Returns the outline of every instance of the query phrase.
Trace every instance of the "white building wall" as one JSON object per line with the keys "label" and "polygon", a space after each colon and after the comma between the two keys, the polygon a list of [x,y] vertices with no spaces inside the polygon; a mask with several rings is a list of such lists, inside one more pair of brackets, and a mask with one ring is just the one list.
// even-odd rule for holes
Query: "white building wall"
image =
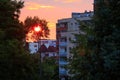
{"label": "white building wall", "polygon": [[38,50],[38,43],[35,43],[31,42],[30,44],[29,42],[29,48],[31,54],[32,52],[32,54],[37,52]]}
{"label": "white building wall", "polygon": [[38,51],[38,47],[40,48],[40,46],[44,44],[48,49],[49,46],[53,46],[56,47],[56,40],[41,40],[41,43],[40,41],[38,46],[38,44],[38,42],[30,42],[29,45],[30,54],[31,52],[32,54],[37,52]]}

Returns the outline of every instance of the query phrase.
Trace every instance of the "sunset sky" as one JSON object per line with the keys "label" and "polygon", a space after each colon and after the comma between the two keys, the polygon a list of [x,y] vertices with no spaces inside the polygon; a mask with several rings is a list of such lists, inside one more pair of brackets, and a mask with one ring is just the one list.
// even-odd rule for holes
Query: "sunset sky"
{"label": "sunset sky", "polygon": [[25,1],[24,5],[25,5],[23,9],[21,9],[21,13],[20,18],[21,21],[24,21],[27,16],[29,16],[34,17],[32,16],[37,16],[41,19],[45,19],[47,22],[48,20],[50,32],[50,37],[48,38],[52,39],[55,39],[56,33],[55,29],[56,30],[55,26],[56,28],[55,24],[56,25],[58,19],[66,18],[70,18],[71,17],[71,13],[74,12],[84,12],[85,10],[89,11],[92,10],[93,12],[93,0],[23,0]]}

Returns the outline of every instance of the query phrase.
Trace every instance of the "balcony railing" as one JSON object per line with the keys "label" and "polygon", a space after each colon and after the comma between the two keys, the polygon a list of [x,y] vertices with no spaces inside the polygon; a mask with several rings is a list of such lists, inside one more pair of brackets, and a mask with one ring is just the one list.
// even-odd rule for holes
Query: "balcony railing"
{"label": "balcony railing", "polygon": [[59,56],[61,56],[66,57],[67,55],[67,53],[65,52],[59,52]]}
{"label": "balcony railing", "polygon": [[67,75],[67,70],[66,70],[63,68],[59,68],[59,74],[62,75]]}
{"label": "balcony railing", "polygon": [[63,66],[69,64],[68,63],[68,62],[64,60],[59,60],[59,65],[62,65],[60,66],[64,65]]}
{"label": "balcony railing", "polygon": [[67,42],[59,42],[59,46],[67,46]]}
{"label": "balcony railing", "polygon": [[67,31],[67,26],[63,26],[65,27],[57,27],[57,31]]}

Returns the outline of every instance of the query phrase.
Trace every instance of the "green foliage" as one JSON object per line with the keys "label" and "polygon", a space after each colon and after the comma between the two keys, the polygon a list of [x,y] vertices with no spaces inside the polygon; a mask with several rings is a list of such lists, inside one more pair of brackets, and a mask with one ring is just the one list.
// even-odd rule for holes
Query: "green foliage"
{"label": "green foliage", "polygon": [[[37,77],[33,79],[37,80],[39,79],[40,80],[58,80],[59,78],[58,68],[58,64],[56,64],[56,59],[53,57],[49,57],[45,58],[40,64],[40,54],[39,53],[35,54],[32,54],[31,56],[33,60],[34,66],[35,69],[34,69],[36,73],[34,75]],[[41,76],[40,73],[40,69],[41,71]]]}
{"label": "green foliage", "polygon": [[42,74],[43,72],[42,76],[42,80],[58,80],[59,78],[58,68],[58,64],[56,64],[56,59],[52,57],[48,58],[46,58],[42,63]]}
{"label": "green foliage", "polygon": [[9,40],[5,42],[2,42],[0,45],[0,50],[1,48],[0,53],[0,80],[32,80],[36,77],[35,68],[34,64],[35,64],[32,59],[30,55],[30,54],[23,49],[23,47],[19,41],[15,40]]}
{"label": "green foliage", "polygon": [[69,72],[71,79],[72,80],[80,80],[78,79],[85,80],[89,80],[90,78],[91,77],[92,77],[89,71],[91,68],[92,70],[92,66],[90,62],[92,58],[91,59],[90,53],[92,54],[94,51],[92,47],[94,43],[93,40],[94,42],[94,35],[93,28],[94,30],[92,22],[80,22],[82,21],[78,22],[81,24],[80,27],[80,31],[83,31],[79,33],[81,34],[75,34],[76,38],[76,41],[73,43],[77,43],[77,46],[75,47],[71,50],[71,54],[73,54],[73,57],[68,61],[70,61],[68,67],[69,70],[70,68]]}
{"label": "green foliage", "polygon": [[[7,24],[11,24],[15,22],[13,21],[16,21],[17,19],[17,22],[20,14],[20,10],[23,6],[23,3],[25,2],[14,0],[1,0],[0,3],[0,22],[1,28],[4,28],[2,29],[8,28],[9,25]],[[5,24],[6,24],[6,25],[5,26]]]}
{"label": "green foliage", "polygon": [[20,10],[23,6],[23,2],[22,1],[14,0],[1,0],[0,3],[0,80],[35,80],[33,79],[38,80],[39,78],[37,71],[38,67],[37,65],[36,67],[36,63],[34,63],[35,61],[29,53],[25,50],[23,44],[24,46],[23,41],[25,37],[25,33],[23,25],[18,19],[20,14]]}
{"label": "green foliage", "polygon": [[[0,12],[1,10],[0,15],[0,30],[3,34],[4,32],[4,36],[1,37],[1,40],[5,40],[16,39],[22,41],[23,39],[24,37],[25,39],[25,34],[22,23],[20,23],[18,19],[20,14],[20,10],[23,6],[23,3],[25,2],[13,0],[2,0],[0,3]],[[1,35],[3,35],[2,33]]]}
{"label": "green foliage", "polygon": [[[77,35],[77,42],[81,43],[76,47],[72,49],[71,53],[73,53],[73,59],[70,60],[70,65],[68,66],[72,75],[71,74],[72,79],[71,80],[108,80],[119,80],[120,78],[120,57],[120,44],[119,40],[120,38],[120,22],[119,24],[120,16],[120,2],[117,0],[97,0],[96,6],[95,9],[95,16],[93,20],[94,20],[95,24],[92,30],[91,31],[95,34],[91,35],[89,32],[90,35],[87,36],[87,34],[85,35]],[[83,47],[84,55],[78,55],[82,52],[81,47]],[[87,33],[90,31],[88,30],[84,32]],[[88,28],[90,27],[88,26],[87,26]],[[81,39],[82,38],[84,39]]]}
{"label": "green foliage", "polygon": [[[36,16],[32,17],[34,18],[30,17],[27,17],[25,21],[24,22],[24,26],[26,33],[27,34],[31,33],[31,36],[26,36],[28,40],[31,39],[34,41],[36,41],[40,39],[41,37],[45,38],[43,37],[48,37],[49,33],[49,29],[47,23],[47,21],[43,19],[40,19]],[[34,27],[38,27],[36,26],[40,26],[41,29],[42,30],[36,33],[34,30]]]}

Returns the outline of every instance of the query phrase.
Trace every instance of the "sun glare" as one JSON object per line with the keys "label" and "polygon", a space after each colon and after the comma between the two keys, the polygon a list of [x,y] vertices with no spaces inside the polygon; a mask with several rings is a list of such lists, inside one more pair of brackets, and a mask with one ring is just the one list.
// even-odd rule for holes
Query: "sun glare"
{"label": "sun glare", "polygon": [[41,30],[40,26],[38,26],[33,29],[37,32],[41,31]]}

